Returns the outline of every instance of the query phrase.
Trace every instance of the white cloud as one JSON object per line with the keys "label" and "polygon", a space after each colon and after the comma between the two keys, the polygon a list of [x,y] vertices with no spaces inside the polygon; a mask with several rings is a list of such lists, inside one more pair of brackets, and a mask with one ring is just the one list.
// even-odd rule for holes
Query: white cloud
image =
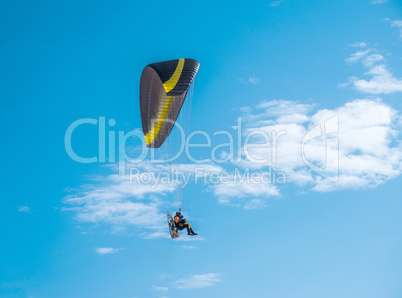
{"label": "white cloud", "polygon": [[172,276],[172,274],[170,273],[163,273],[159,275],[160,280],[161,279],[165,279],[173,277]]}
{"label": "white cloud", "polygon": [[372,53],[376,49],[367,49],[368,50],[355,52],[348,58],[344,60],[349,63],[355,63],[360,61],[364,67],[369,69],[364,74],[370,78],[368,79],[363,79],[356,77],[350,77],[348,83],[339,84],[343,87],[351,85],[358,91],[370,94],[389,94],[397,92],[402,92],[402,80],[395,77],[393,75],[389,70],[386,64],[378,64],[383,61],[385,57],[377,53]]}
{"label": "white cloud", "polygon": [[[74,190],[72,194],[62,198],[65,206],[62,210],[74,212],[76,219],[80,222],[98,225],[103,224],[110,225],[115,232],[123,231],[129,227],[136,228],[142,232],[137,235],[145,239],[170,238],[166,221],[165,208],[175,208],[173,194],[176,190],[174,184],[176,180],[171,177],[171,167],[163,164],[154,164],[148,161],[135,165],[126,165],[130,167],[136,167],[131,175],[118,175],[114,173],[117,169],[113,167],[108,167],[113,173],[103,176],[97,176],[92,179],[92,184],[86,184]],[[186,178],[190,184],[196,168],[202,168],[197,164],[178,164],[174,168],[188,174],[193,174]],[[219,165],[205,164],[201,166],[205,172],[217,172],[224,171]],[[172,179],[166,182],[157,175],[163,173],[167,175]],[[140,180],[141,174],[153,178],[148,181]],[[182,236],[179,241],[194,241]],[[196,239],[201,240],[201,236]]]}
{"label": "white cloud", "polygon": [[364,58],[362,62],[364,66],[369,67],[370,67],[377,63],[378,62],[383,60],[385,58],[382,55],[378,54],[371,54]]}
{"label": "white cloud", "polygon": [[391,26],[401,28],[402,26],[402,20],[395,20],[391,21]]}
{"label": "white cloud", "polygon": [[197,249],[197,247],[190,245],[182,245],[181,247],[184,249],[189,250],[193,250]]}
{"label": "white cloud", "polygon": [[109,254],[113,254],[118,253],[121,249],[122,251],[122,248],[116,249],[118,248],[96,248],[95,251],[97,254],[102,255]]}
{"label": "white cloud", "polygon": [[382,4],[388,2],[388,0],[372,0],[371,3],[372,4]]}
{"label": "white cloud", "polygon": [[373,50],[372,49],[368,49],[364,51],[359,51],[352,54],[350,54],[352,55],[348,58],[344,60],[349,63],[353,63],[357,62],[362,59],[369,53]]}
{"label": "white cloud", "polygon": [[265,207],[265,199],[269,197],[280,196],[277,186],[267,183],[263,183],[258,178],[255,182],[250,179],[245,179],[241,180],[244,175],[252,175],[245,172],[238,172],[240,175],[234,174],[229,181],[211,186],[212,191],[218,198],[218,203],[241,207],[241,206],[246,209],[253,209]]}
{"label": "white cloud", "polygon": [[260,79],[254,76],[252,78],[251,76],[248,80],[249,83],[254,84],[258,84],[260,81]]}
{"label": "white cloud", "polygon": [[158,286],[153,285],[152,288],[154,291],[162,292],[166,292],[170,289],[168,287]]}
{"label": "white cloud", "polygon": [[[175,238],[174,241],[183,242],[190,242],[199,241],[203,241],[206,239],[199,235],[195,237],[194,236],[190,236],[185,233],[182,233],[179,238]],[[195,228],[194,228],[195,230],[197,229]]]}
{"label": "white cloud", "polygon": [[77,218],[80,222],[95,223],[105,223],[113,225],[117,229],[128,225],[141,226],[152,229],[156,229],[160,228],[163,216],[160,212],[158,208],[160,204],[156,198],[147,200],[142,203],[139,198],[120,192],[117,188],[121,184],[117,183],[114,185],[94,185],[88,190],[82,191],[75,195],[66,197],[63,201],[68,205],[75,206],[71,208],[64,208],[64,210],[70,210],[75,212]]}
{"label": "white cloud", "polygon": [[[306,114],[309,111],[314,108],[314,105],[307,104],[303,104],[296,102],[292,102],[292,105],[289,105],[289,101],[278,99],[280,100],[264,101],[259,104],[255,107],[260,110],[257,114],[254,113],[250,110],[243,109],[242,118],[250,128],[254,126],[259,127],[263,125],[269,125],[275,122],[272,118],[276,118],[276,122],[284,123],[288,123],[303,122],[307,121]],[[252,107],[247,107],[250,109]]]}
{"label": "white cloud", "polygon": [[192,275],[188,277],[182,278],[176,281],[175,285],[177,289],[194,289],[207,287],[215,285],[215,284],[220,282],[223,281],[219,278],[220,274],[214,273],[208,273],[206,274],[196,275]]}
{"label": "white cloud", "polygon": [[402,92],[402,80],[395,78],[385,65],[377,65],[371,68],[366,74],[372,77],[369,80],[352,78],[350,81],[357,90],[364,93],[375,94],[389,94],[397,92]]}
{"label": "white cloud", "polygon": [[367,46],[367,43],[363,42],[357,42],[351,45],[353,47],[358,47],[362,48]]}
{"label": "white cloud", "polygon": [[167,232],[159,231],[161,232],[152,232],[154,233],[146,232],[142,233],[141,236],[144,239],[150,239],[163,238],[167,238],[165,239],[171,238],[170,234]]}
{"label": "white cloud", "polygon": [[391,20],[388,18],[385,19],[385,20],[390,22],[392,27],[395,27],[399,29],[400,34],[400,38],[402,38],[402,20]]}
{"label": "white cloud", "polygon": [[[62,210],[74,212],[77,220],[84,223],[105,224],[112,226],[115,231],[123,230],[127,227],[132,226],[147,230],[150,238],[154,238],[153,233],[159,233],[160,237],[166,229],[165,219],[165,215],[159,211],[160,206],[162,203],[160,199],[173,190],[173,185],[152,182],[146,183],[139,183],[134,179],[130,181],[130,175],[118,175],[113,173],[109,175],[93,177],[92,184],[83,185],[72,194],[67,196],[63,200],[65,206]],[[150,167],[147,163],[143,167]]]}
{"label": "white cloud", "polygon": [[254,76],[252,76],[247,79],[239,78],[237,80],[242,83],[245,84],[252,84],[254,85],[259,84],[260,80],[260,79]]}
{"label": "white cloud", "polygon": [[28,213],[32,213],[32,212],[29,206],[19,206],[18,209],[19,212]]}
{"label": "white cloud", "polygon": [[269,5],[273,7],[279,6],[282,1],[283,0],[278,0],[280,1],[274,1],[270,2],[270,4]]}
{"label": "white cloud", "polygon": [[[245,115],[246,125],[252,126],[247,132],[254,130],[265,131],[269,136],[273,132],[287,132],[277,140],[275,148],[275,162],[272,158],[272,147],[270,143],[263,145],[251,153],[259,159],[266,157],[271,157],[270,162],[263,164],[250,163],[244,155],[241,162],[235,165],[256,170],[272,167],[285,173],[287,182],[303,187],[310,184],[312,189],[318,191],[332,191],[342,189],[353,189],[374,187],[400,175],[402,167],[402,150],[398,134],[400,123],[398,113],[379,99],[375,100],[362,99],[352,101],[338,108],[330,110],[324,109],[313,111],[313,106],[308,107],[289,101],[279,101],[265,102],[257,106],[253,114],[249,113]],[[227,197],[242,197],[244,188],[252,195],[253,199],[246,202],[245,208],[258,208],[265,203],[261,199],[265,196],[280,194],[278,189],[270,188],[261,192],[262,185],[242,184],[226,187],[220,185],[216,187],[216,194],[222,202],[232,203]],[[298,115],[304,115],[307,121],[291,123],[279,121],[286,115],[286,111]],[[317,128],[321,136],[314,138],[304,144],[304,151],[302,151],[303,139]],[[325,168],[321,174],[309,169],[303,157],[317,167]],[[327,180],[340,174],[337,182]],[[330,119],[339,119],[335,122],[329,122]],[[327,138],[325,133],[331,133]]]}
{"label": "white cloud", "polygon": [[[374,187],[400,175],[402,166],[402,151],[398,132],[402,123],[400,115],[380,100],[357,99],[334,109],[318,109],[316,105],[283,100],[263,101],[255,107],[245,107],[240,110],[243,121],[237,128],[244,135],[257,131],[267,133],[270,141],[256,148],[249,149],[249,153],[258,159],[269,158],[264,164],[252,162],[246,157],[244,143],[235,159],[223,165],[208,164],[203,166],[207,171],[215,173],[228,173],[229,181],[216,183],[206,182],[206,188],[216,196],[219,203],[250,209],[265,208],[270,197],[280,197],[281,184],[274,180],[267,182],[237,179],[236,170],[249,171],[250,175],[261,172],[265,173],[273,168],[277,169],[270,176],[280,173],[284,174],[286,182],[305,189],[307,187],[315,191],[333,191],[341,189],[357,189]],[[63,199],[66,210],[74,212],[78,221],[95,225],[106,224],[111,226],[117,231],[132,227],[140,229],[139,236],[146,239],[169,238],[166,222],[166,215],[160,210],[171,207],[168,195],[175,188],[170,184],[150,181],[144,184],[134,180],[130,183],[129,176],[112,173],[108,175],[95,177],[90,185],[83,185]],[[167,170],[167,166],[154,164],[146,161],[138,165],[141,173],[157,173]],[[177,165],[182,171],[192,171],[200,165]],[[176,241],[201,241],[202,237],[188,237],[184,235]],[[248,142],[252,144],[262,143],[258,138]],[[310,136],[311,132],[318,133],[318,136]],[[378,66],[373,62],[372,70]],[[372,54],[360,59],[368,59]],[[277,136],[273,144],[273,135]],[[337,118],[336,122],[328,121]],[[333,177],[338,177],[335,183]]]}
{"label": "white cloud", "polygon": [[257,209],[261,209],[267,206],[264,200],[260,199],[253,199],[251,200],[245,204],[243,208],[247,210]]}

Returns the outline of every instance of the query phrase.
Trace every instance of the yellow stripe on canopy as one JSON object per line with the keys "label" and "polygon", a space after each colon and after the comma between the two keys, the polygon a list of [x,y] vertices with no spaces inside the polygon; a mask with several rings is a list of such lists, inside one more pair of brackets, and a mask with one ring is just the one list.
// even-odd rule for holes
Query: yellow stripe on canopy
{"label": "yellow stripe on canopy", "polygon": [[163,85],[166,93],[168,93],[175,88],[176,85],[181,75],[184,65],[185,59],[179,59],[177,66],[174,73],[173,74],[168,81],[166,81]]}
{"label": "yellow stripe on canopy", "polygon": [[147,145],[149,145],[153,143],[158,136],[167,116],[170,107],[173,101],[173,96],[168,96],[165,105],[159,118],[156,124],[151,131],[144,136],[146,144]]}

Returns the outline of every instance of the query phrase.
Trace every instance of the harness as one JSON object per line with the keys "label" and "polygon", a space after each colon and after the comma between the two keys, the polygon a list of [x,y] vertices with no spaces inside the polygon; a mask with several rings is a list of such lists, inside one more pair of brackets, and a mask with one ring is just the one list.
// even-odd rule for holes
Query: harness
{"label": "harness", "polygon": [[181,216],[177,216],[177,214],[174,218],[175,220],[176,217],[179,219],[176,224],[176,222],[174,219],[175,225],[177,227],[181,226],[183,217],[181,214]]}

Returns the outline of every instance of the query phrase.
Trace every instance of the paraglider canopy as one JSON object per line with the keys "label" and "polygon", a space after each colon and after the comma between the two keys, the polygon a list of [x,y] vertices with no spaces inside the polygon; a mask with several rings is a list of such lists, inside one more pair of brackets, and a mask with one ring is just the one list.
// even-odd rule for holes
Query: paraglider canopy
{"label": "paraglider canopy", "polygon": [[140,105],[142,125],[146,146],[153,148],[159,148],[165,141],[169,135],[180,112],[190,86],[194,79],[199,67],[198,60],[187,59],[178,59],[150,64],[144,68],[141,76],[140,87]]}

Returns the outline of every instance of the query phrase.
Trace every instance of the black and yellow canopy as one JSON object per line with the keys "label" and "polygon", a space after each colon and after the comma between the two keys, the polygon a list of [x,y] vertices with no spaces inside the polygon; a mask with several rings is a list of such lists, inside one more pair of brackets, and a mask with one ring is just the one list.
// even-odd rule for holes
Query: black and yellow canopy
{"label": "black and yellow canopy", "polygon": [[199,63],[193,59],[178,59],[150,64],[144,68],[141,76],[140,87],[140,106],[143,131],[147,147],[158,148],[162,145],[169,135],[179,114],[184,101],[190,86],[199,68]]}

